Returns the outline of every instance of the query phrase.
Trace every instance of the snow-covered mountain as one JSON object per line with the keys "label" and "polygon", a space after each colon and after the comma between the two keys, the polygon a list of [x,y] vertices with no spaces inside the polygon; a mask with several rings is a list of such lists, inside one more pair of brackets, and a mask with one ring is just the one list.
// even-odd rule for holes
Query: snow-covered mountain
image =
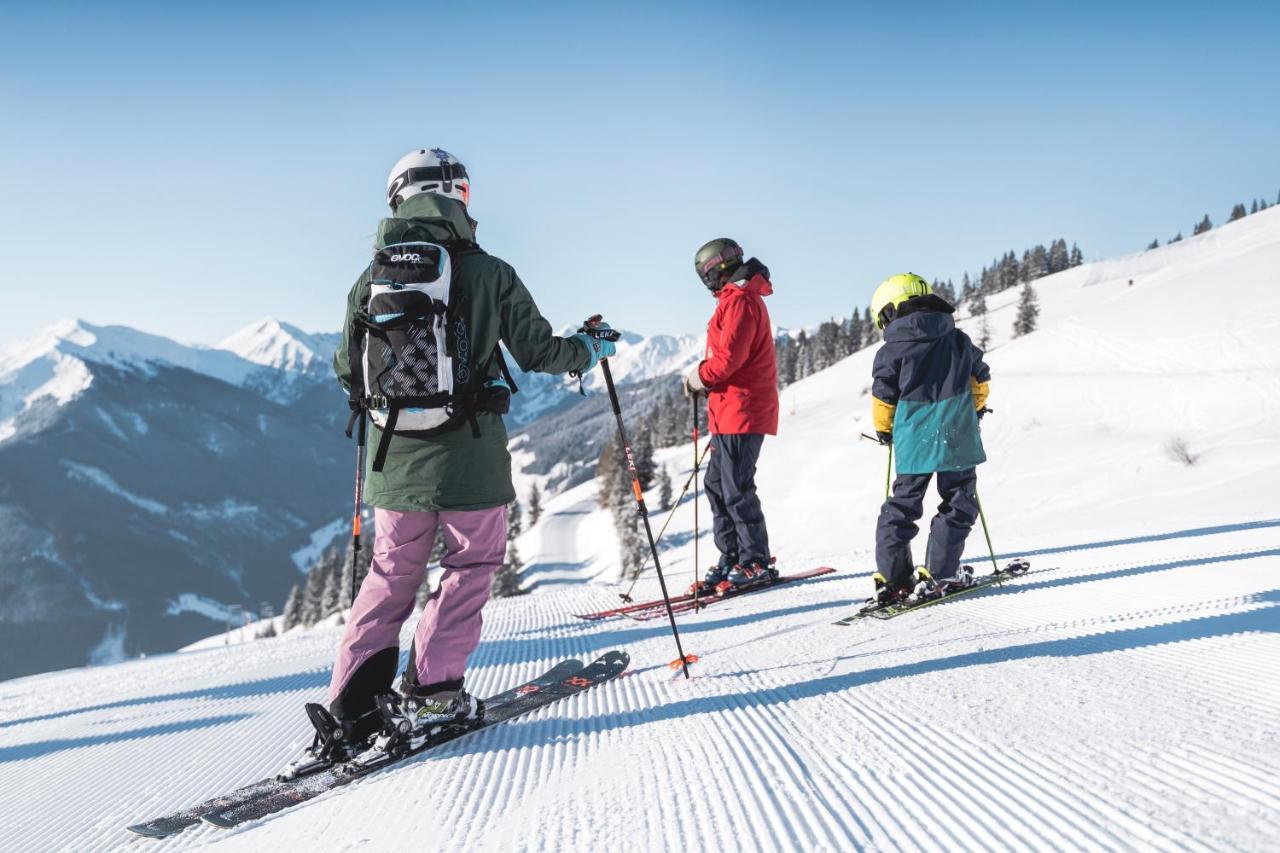
{"label": "snow-covered mountain", "polygon": [[327,378],[331,370],[332,356],[342,337],[337,333],[307,333],[296,327],[272,318],[265,318],[234,333],[215,345],[215,349],[229,351],[254,364],[291,373]]}
{"label": "snow-covered mountain", "polygon": [[230,339],[244,355],[227,349],[196,347],[124,327],[95,325],[75,320],[61,322],[0,352],[0,540],[8,545],[0,555],[0,632],[9,651],[0,665],[0,677],[174,648],[225,622],[228,613],[266,601],[275,604],[299,576],[289,554],[346,511],[350,449],[342,433],[343,400],[301,347],[319,350],[325,342],[276,324],[256,324]]}
{"label": "snow-covered mountain", "polygon": [[[676,336],[660,334],[647,337],[625,331],[616,355],[609,360],[615,383],[620,386],[635,384],[682,371],[701,358],[703,340],[700,336],[686,335]],[[508,422],[512,427],[522,427],[545,415],[566,409],[581,402],[578,380],[568,377],[517,371],[515,376],[520,392],[513,399]],[[601,371],[594,371],[583,378],[583,385],[587,391],[601,391],[605,387]],[[557,333],[563,336],[572,335],[576,329],[567,327]]]}
{"label": "snow-covered mountain", "polygon": [[[992,413],[981,424],[989,457],[978,483],[997,550],[1031,558],[1033,573],[1007,585],[884,622],[834,627],[870,590],[872,528],[884,489],[885,451],[856,437],[867,428],[871,349],[786,388],[779,436],[766,442],[758,476],[773,543],[784,571],[827,563],[837,575],[720,602],[678,617],[685,650],[700,656],[687,682],[666,665],[676,655],[665,620],[581,622],[572,615],[618,604],[613,521],[596,507],[591,483],[551,498],[542,519],[518,541],[535,594],[491,603],[466,684],[482,696],[504,689],[558,661],[622,646],[633,657],[629,675],[521,719],[477,734],[233,833],[199,825],[166,843],[166,849],[394,848],[429,824],[441,849],[662,849],[1271,849],[1280,833],[1280,745],[1274,733],[1280,671],[1279,519],[1267,501],[1280,470],[1280,208],[1155,251],[1076,268],[1036,282],[1042,308],[1039,330],[1012,340],[1015,291],[990,298]],[[0,846],[92,850],[126,845],[124,826],[272,774],[310,741],[301,704],[322,698],[340,627],[332,625],[265,640],[64,673],[0,683],[0,762],[8,762]],[[688,499],[675,512],[662,552],[668,584],[683,588],[712,552],[705,505],[698,536]],[[681,483],[693,456],[688,445],[658,454]],[[985,542],[975,530],[967,558],[983,566]],[[636,601],[657,596],[651,574],[633,591]],[[1231,305],[1216,299],[1229,281]]]}

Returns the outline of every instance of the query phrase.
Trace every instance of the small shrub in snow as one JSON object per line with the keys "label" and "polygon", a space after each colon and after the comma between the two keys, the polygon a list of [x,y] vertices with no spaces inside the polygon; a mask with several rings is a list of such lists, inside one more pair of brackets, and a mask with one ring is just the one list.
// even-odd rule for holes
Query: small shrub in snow
{"label": "small shrub in snow", "polygon": [[1170,458],[1187,466],[1193,466],[1198,463],[1199,455],[1191,452],[1188,442],[1184,439],[1180,437],[1175,437],[1169,441],[1166,447],[1166,451]]}

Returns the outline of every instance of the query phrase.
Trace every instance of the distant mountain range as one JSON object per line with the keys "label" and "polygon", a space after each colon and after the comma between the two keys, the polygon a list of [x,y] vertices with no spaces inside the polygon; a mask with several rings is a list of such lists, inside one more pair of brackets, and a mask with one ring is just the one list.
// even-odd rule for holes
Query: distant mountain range
{"label": "distant mountain range", "polygon": [[[309,333],[269,318],[246,327],[213,347],[191,346],[126,327],[65,320],[0,350],[0,640],[7,652],[0,660],[0,678],[177,648],[238,617],[240,608],[280,602],[307,562],[300,557],[328,544],[349,509],[353,447],[341,432],[348,409],[329,366],[339,335]],[[626,335],[612,364],[619,385],[630,385],[674,372],[699,357],[696,338]],[[520,389],[508,420],[513,432],[545,415],[563,413],[582,402],[575,379],[537,374],[516,374]],[[589,389],[602,382],[597,372],[585,378]]]}

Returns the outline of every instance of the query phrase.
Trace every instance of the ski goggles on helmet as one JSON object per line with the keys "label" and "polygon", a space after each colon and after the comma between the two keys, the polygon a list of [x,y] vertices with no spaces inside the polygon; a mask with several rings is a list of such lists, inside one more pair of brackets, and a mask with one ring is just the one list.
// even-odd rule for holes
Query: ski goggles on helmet
{"label": "ski goggles on helmet", "polygon": [[426,183],[435,183],[435,187],[421,187],[425,191],[438,190],[443,194],[451,195],[457,192],[465,206],[469,203],[470,192],[468,176],[465,167],[460,163],[443,163],[438,166],[416,167],[408,169],[398,175],[388,184],[388,200],[391,204],[399,192],[407,186],[414,186]]}
{"label": "ski goggles on helmet", "polygon": [[717,289],[721,285],[724,272],[728,267],[737,265],[743,257],[743,249],[736,245],[730,245],[723,248],[720,253],[704,261],[698,271],[700,277],[705,286],[713,290]]}

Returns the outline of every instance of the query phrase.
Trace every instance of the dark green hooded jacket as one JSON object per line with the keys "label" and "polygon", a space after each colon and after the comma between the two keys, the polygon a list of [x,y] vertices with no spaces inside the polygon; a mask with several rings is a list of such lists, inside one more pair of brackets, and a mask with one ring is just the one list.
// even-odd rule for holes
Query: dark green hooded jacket
{"label": "dark green hooded jacket", "polygon": [[[507,434],[501,415],[478,413],[479,438],[466,426],[429,438],[396,434],[392,438],[383,471],[375,473],[367,462],[365,498],[373,507],[403,511],[478,510],[508,504],[514,499]],[[557,374],[586,369],[591,358],[582,342],[556,336],[512,267],[494,256],[479,253],[455,256],[452,287],[465,289],[469,296],[469,328],[478,369],[492,378],[501,376],[496,362],[485,361],[501,340],[522,370]],[[375,249],[400,240],[408,228],[423,229],[440,243],[454,238],[452,233],[474,242],[474,229],[461,202],[424,192],[401,203],[395,217],[381,221],[375,241]],[[342,341],[334,356],[334,370],[344,389],[349,389],[351,374],[349,351],[353,312],[369,297],[368,273],[362,273],[348,295]],[[381,437],[379,430],[369,422],[369,460]]]}

